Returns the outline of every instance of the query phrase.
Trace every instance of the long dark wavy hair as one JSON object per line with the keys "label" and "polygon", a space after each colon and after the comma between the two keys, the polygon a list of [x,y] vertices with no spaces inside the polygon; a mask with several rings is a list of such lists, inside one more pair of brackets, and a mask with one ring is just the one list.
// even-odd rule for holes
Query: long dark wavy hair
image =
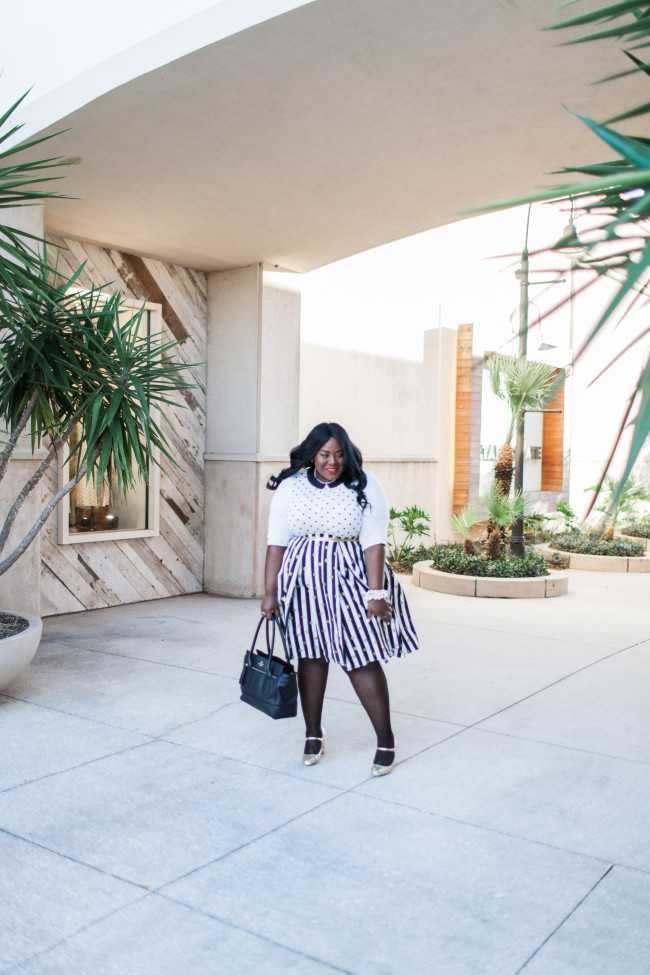
{"label": "long dark wavy hair", "polygon": [[367,477],[362,467],[362,453],[352,442],[347,432],[340,424],[333,422],[322,422],[315,426],[301,443],[290,451],[290,466],[282,470],[278,476],[271,476],[267,484],[268,490],[275,490],[281,482],[306,468],[314,472],[314,459],[317,453],[330,438],[336,439],[340,444],[344,454],[344,463],[341,479],[344,484],[356,492],[358,504],[364,509],[368,504],[364,491],[367,484]]}

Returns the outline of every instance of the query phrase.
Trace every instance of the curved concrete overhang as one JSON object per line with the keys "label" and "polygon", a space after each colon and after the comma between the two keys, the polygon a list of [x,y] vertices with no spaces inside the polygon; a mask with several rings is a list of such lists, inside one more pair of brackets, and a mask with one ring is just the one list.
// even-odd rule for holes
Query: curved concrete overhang
{"label": "curved concrete overhang", "polygon": [[[75,199],[48,203],[45,222],[49,231],[206,270],[259,263],[304,272],[358,252],[456,220],[463,209],[525,195],[557,180],[544,174],[560,166],[608,158],[610,154],[564,107],[601,119],[648,98],[644,77],[594,87],[590,82],[627,66],[616,44],[561,45],[566,35],[542,30],[557,17],[554,0],[468,3],[448,0],[313,0],[242,30],[205,33],[206,44],[155,68],[143,60],[147,70],[104,93],[107,64],[98,67],[101,84],[88,76],[79,104],[42,133],[70,127],[51,147],[61,154],[81,157],[81,165],[69,168],[64,190]],[[125,76],[132,75],[136,49],[120,56]],[[199,43],[194,23],[191,44],[183,40],[184,50]]]}

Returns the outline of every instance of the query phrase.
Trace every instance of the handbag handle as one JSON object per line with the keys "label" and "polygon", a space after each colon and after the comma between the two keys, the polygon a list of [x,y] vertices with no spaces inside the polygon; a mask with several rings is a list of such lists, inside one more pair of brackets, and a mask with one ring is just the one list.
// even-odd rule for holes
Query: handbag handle
{"label": "handbag handle", "polygon": [[[291,658],[287,648],[283,626],[277,617],[273,616],[270,620],[262,616],[259,622],[254,635],[250,650],[251,655],[253,653],[258,636],[263,623],[266,622],[266,643],[268,654],[268,663],[267,668],[270,673],[271,660],[273,652],[276,634],[276,627],[279,632],[286,660],[289,664]],[[272,640],[269,639],[269,626],[272,625]]]}

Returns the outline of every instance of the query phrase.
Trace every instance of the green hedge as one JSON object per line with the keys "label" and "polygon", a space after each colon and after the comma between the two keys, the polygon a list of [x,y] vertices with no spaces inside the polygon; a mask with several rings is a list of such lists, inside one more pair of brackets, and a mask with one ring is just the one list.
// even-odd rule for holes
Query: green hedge
{"label": "green hedge", "polygon": [[586,554],[606,556],[625,556],[632,557],[644,555],[644,547],[641,543],[629,542],[619,539],[605,540],[601,534],[579,533],[556,535],[549,543],[550,547],[556,550]]}
{"label": "green hedge", "polygon": [[645,520],[643,521],[636,521],[623,526],[620,530],[622,534],[650,539],[650,520]]}
{"label": "green hedge", "polygon": [[465,554],[461,545],[436,546],[432,559],[432,567],[440,571],[463,575],[467,575],[497,578],[526,578],[550,575],[543,557],[530,552],[523,558],[513,558],[506,555],[494,560],[488,560],[480,556],[470,556]]}

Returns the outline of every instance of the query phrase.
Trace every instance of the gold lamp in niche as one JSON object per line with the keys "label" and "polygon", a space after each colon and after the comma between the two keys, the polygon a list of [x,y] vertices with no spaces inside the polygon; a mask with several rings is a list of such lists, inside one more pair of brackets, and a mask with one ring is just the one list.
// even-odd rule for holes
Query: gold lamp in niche
{"label": "gold lamp in niche", "polygon": [[[118,517],[111,512],[112,495],[109,463],[109,468],[98,485],[94,472],[89,478],[84,478],[76,485],[71,494],[70,528],[80,532],[99,530],[115,530],[118,526]],[[79,440],[79,432],[78,427],[71,436],[70,445],[73,450]],[[71,467],[76,468],[78,462],[76,458],[71,461]]]}

